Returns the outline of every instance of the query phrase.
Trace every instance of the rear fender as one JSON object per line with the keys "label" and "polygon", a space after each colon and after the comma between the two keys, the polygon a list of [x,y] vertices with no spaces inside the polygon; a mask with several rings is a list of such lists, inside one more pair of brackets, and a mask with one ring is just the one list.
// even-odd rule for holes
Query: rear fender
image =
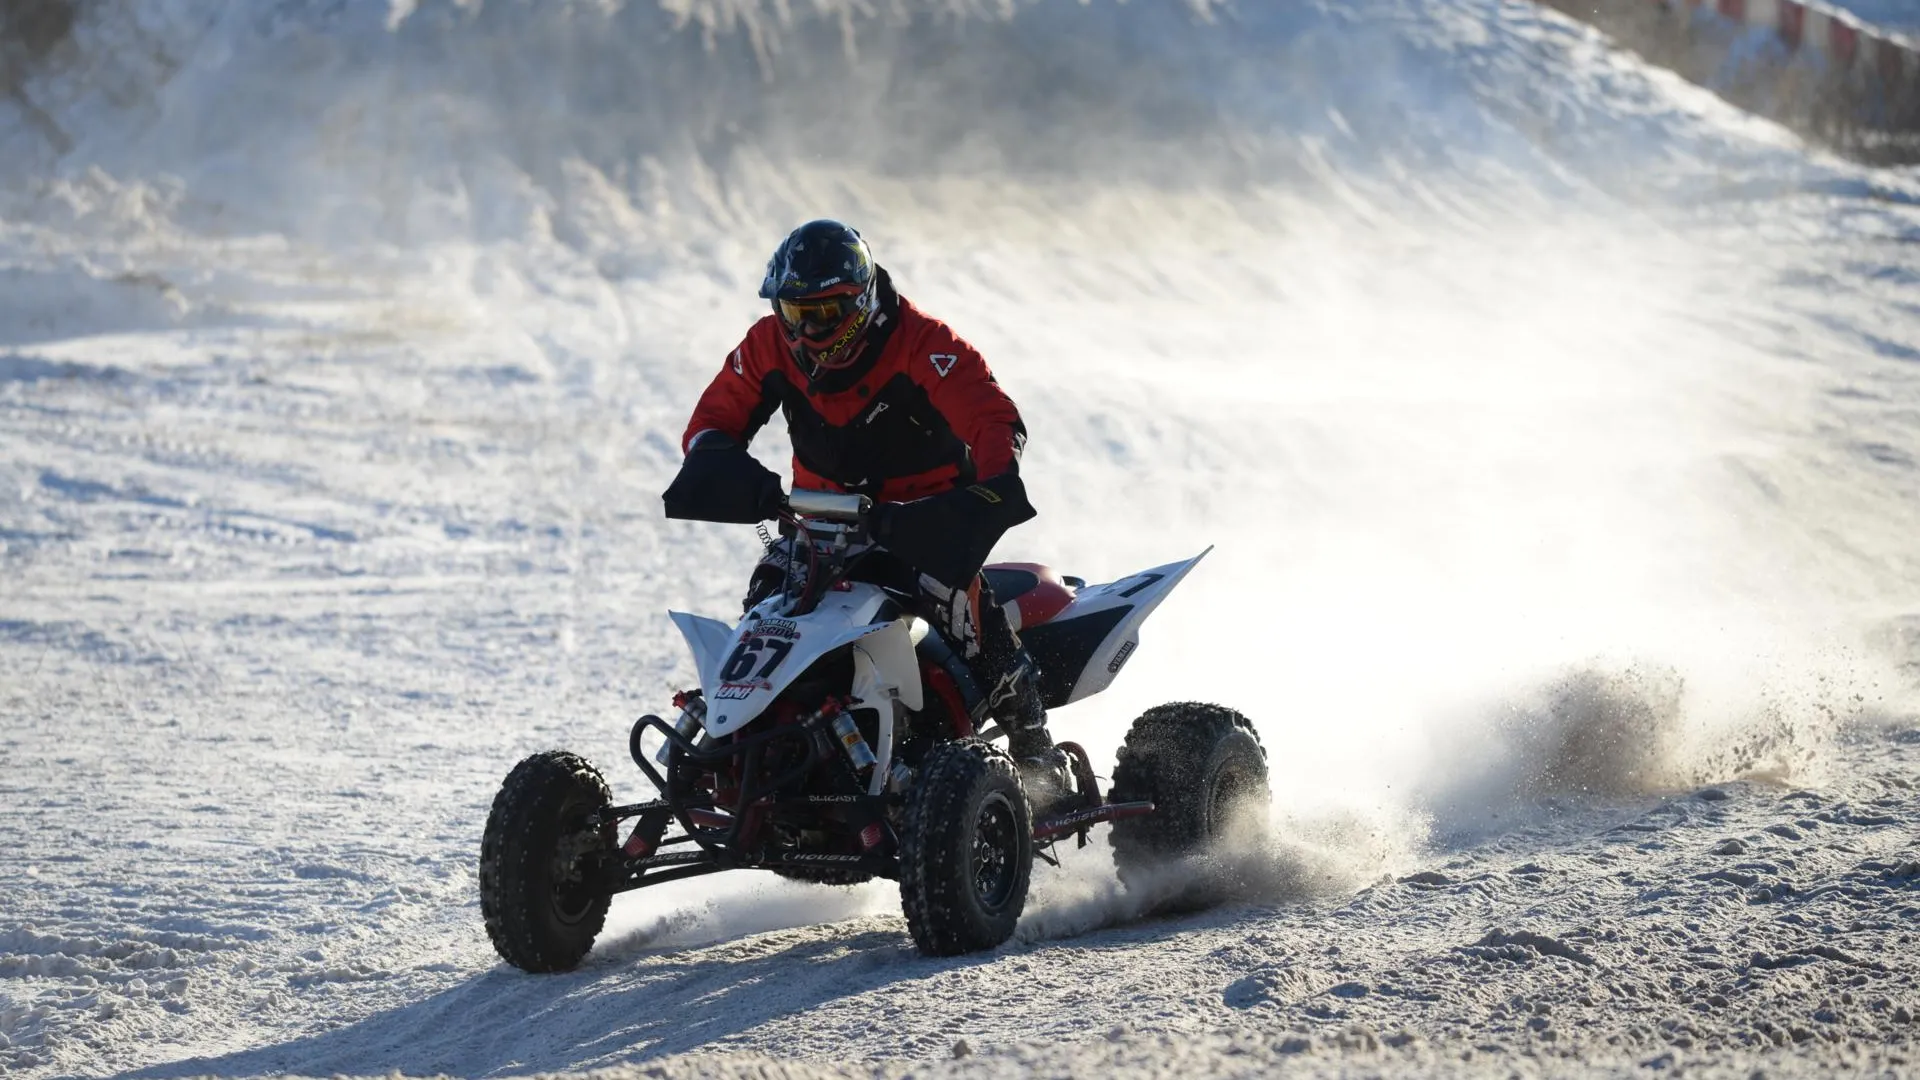
{"label": "rear fender", "polygon": [[1193,558],[1145,570],[1110,583],[1082,587],[1072,602],[1050,621],[1021,633],[1042,673],[1042,695],[1047,707],[1059,707],[1085,698],[1108,687],[1139,645],[1139,625],[1210,550],[1211,546]]}

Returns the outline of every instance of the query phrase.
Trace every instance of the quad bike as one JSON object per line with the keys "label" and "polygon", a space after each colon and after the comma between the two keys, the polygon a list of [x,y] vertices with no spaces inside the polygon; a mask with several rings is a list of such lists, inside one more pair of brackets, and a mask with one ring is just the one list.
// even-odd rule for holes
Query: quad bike
{"label": "quad bike", "polygon": [[[1237,806],[1268,801],[1265,754],[1248,720],[1223,707],[1188,703],[1160,706],[1137,718],[1120,752],[1112,789],[1103,797],[1083,747],[1065,742],[1075,790],[1034,814],[1014,762],[983,730],[984,697],[967,665],[889,586],[862,579],[869,500],[863,496],[795,490],[783,515],[805,568],[731,627],[713,619],[671,612],[694,656],[701,686],[675,695],[676,719],[644,716],[632,728],[629,752],[660,797],[616,806],[598,769],[564,750],[534,754],[511,770],[493,804],[483,839],[479,881],[484,925],[502,958],[533,973],[573,969],[589,951],[616,893],[730,869],[764,869],[801,882],[849,886],[878,876],[898,881],[907,926],[921,952],[939,957],[992,948],[1009,939],[1024,906],[1034,858],[1058,865],[1053,848],[1070,835],[1083,847],[1093,825],[1113,821],[1112,849],[1124,882],[1161,861],[1201,852],[1220,835]],[[1028,563],[989,566],[987,579],[1037,664],[1044,704],[1055,709],[1105,689],[1135,652],[1142,622],[1203,554],[1097,586]]]}

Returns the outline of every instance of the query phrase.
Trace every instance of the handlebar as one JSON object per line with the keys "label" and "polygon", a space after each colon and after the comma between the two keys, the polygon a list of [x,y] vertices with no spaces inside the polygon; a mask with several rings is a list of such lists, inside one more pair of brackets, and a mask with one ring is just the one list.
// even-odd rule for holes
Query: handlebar
{"label": "handlebar", "polygon": [[787,509],[795,515],[836,522],[857,523],[863,520],[872,508],[872,499],[863,495],[800,489],[794,489],[785,499]]}

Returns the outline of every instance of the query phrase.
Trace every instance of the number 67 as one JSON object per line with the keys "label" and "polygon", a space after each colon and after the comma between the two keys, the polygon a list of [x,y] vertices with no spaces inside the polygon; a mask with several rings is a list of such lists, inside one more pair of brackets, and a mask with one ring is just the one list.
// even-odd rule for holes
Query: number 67
{"label": "number 67", "polygon": [[738,682],[746,679],[760,660],[762,649],[771,654],[758,672],[756,678],[763,679],[769,678],[792,650],[792,642],[775,639],[754,638],[743,641],[733,653],[722,672],[722,680],[726,682]]}

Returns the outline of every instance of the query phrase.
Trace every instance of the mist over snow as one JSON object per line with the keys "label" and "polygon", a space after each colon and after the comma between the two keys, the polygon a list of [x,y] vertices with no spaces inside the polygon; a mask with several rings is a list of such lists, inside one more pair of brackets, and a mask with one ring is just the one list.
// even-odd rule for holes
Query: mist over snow
{"label": "mist over snow", "polygon": [[[515,1075],[612,1067],[661,1075],[1490,1074],[1912,1070],[1920,903],[1920,175],[1839,162],[1536,5],[1499,0],[892,0],[397,0],[80,2],[51,41],[0,10],[0,1067],[8,1076]],[[1151,920],[1152,892],[1118,884],[1103,839],[1040,871],[1015,941],[983,956],[931,961],[913,952],[889,883],[838,891],[728,874],[623,895],[581,971],[537,978],[498,963],[481,926],[473,868],[493,791],[524,754],[564,746],[598,762],[621,800],[647,795],[627,756],[627,726],[694,678],[667,609],[732,615],[758,544],[751,529],[661,520],[691,404],[754,317],[764,259],[791,226],[822,215],[856,223],[903,292],[981,347],[1031,429],[1022,471],[1040,513],[996,552],[1102,582],[1216,547],[1152,618],[1123,679],[1052,719],[1107,774],[1131,718],[1165,700],[1216,700],[1251,716],[1268,751],[1275,805],[1218,856],[1236,887],[1219,909]],[[754,448],[783,468],[783,431]]]}

